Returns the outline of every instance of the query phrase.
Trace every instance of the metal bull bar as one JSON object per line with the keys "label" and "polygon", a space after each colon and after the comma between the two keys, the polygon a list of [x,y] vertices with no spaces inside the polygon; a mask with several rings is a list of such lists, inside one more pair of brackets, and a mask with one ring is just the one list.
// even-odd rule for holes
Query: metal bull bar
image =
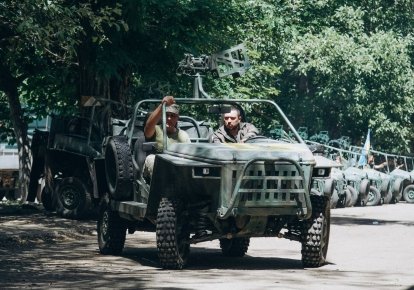
{"label": "metal bull bar", "polygon": [[[260,161],[266,162],[270,162],[274,163],[279,161],[286,162],[293,164],[296,168],[299,174],[303,181],[305,180],[304,173],[300,165],[297,161],[288,158],[281,157],[275,158],[270,159],[266,158],[254,158],[248,161],[244,166],[242,170],[242,174],[238,178],[233,191],[231,200],[230,201],[228,207],[221,207],[218,211],[218,217],[222,219],[226,219],[232,214],[234,213],[235,203],[239,200],[241,191],[239,190],[241,185],[242,181],[247,179],[246,172],[248,167],[253,163]],[[310,209],[312,208],[310,198],[310,194],[308,186],[305,185],[303,186],[306,208]],[[309,210],[304,215],[303,213],[299,216],[303,219],[309,219],[313,211]]]}

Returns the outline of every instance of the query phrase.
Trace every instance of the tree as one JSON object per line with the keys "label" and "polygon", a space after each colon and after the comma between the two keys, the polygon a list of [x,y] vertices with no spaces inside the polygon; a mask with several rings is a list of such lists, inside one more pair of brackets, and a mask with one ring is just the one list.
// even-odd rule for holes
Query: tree
{"label": "tree", "polygon": [[100,35],[99,39],[104,39],[102,26],[105,21],[113,21],[110,17],[114,11],[104,9],[95,14],[89,4],[72,5],[69,1],[60,0],[52,1],[40,0],[34,1],[25,0],[21,1],[9,1],[0,3],[0,69],[0,89],[7,98],[10,110],[10,118],[18,147],[20,172],[19,181],[19,189],[23,202],[27,197],[27,186],[31,165],[30,148],[27,136],[27,123],[22,105],[23,96],[30,98],[42,98],[55,104],[59,101],[46,94],[52,91],[56,94],[59,90],[58,85],[64,81],[60,76],[70,74],[70,68],[76,66],[74,46],[79,43],[79,37],[84,31],[82,22],[87,21],[92,28]]}

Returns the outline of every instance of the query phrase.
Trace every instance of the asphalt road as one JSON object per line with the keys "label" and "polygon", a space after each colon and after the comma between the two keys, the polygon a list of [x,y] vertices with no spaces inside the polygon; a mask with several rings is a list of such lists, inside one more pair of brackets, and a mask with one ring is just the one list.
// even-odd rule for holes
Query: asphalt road
{"label": "asphalt road", "polygon": [[154,233],[139,232],[128,236],[122,256],[104,256],[99,253],[96,240],[95,221],[74,221],[62,219],[42,211],[24,210],[13,210],[0,206],[0,289],[19,288],[83,288],[186,289],[382,289],[414,289],[414,204],[399,203],[395,205],[386,205],[374,207],[337,209],[332,210],[331,232],[327,265],[316,269],[303,268],[301,264],[300,243],[276,238],[253,238],[247,256],[240,258],[226,258],[221,255],[218,241],[202,243],[192,246],[188,267],[180,271],[163,270],[158,267]]}

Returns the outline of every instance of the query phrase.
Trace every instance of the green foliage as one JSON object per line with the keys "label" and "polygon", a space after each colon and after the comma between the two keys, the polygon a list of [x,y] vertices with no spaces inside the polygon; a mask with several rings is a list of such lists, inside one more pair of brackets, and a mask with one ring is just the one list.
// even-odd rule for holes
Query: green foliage
{"label": "green foliage", "polygon": [[411,116],[414,112],[413,59],[414,55],[412,34],[414,22],[412,1],[297,0],[293,1],[247,0],[243,1],[151,0],[91,1],[47,0],[12,0],[0,4],[0,59],[19,81],[19,92],[23,102],[37,115],[44,115],[52,109],[71,107],[81,95],[97,95],[131,103],[147,97],[159,98],[167,93],[182,97],[192,96],[192,78],[177,77],[174,70],[186,51],[194,55],[211,54],[242,42],[246,45],[252,68],[241,78],[212,79],[208,74],[203,80],[206,91],[215,97],[268,98],[277,101],[297,127],[306,125],[311,133],[328,130],[333,139],[346,134],[356,145],[370,127],[378,149],[397,151],[412,150],[414,136]]}
{"label": "green foliage", "polygon": [[[375,137],[374,143],[377,147],[386,150],[403,152],[409,150],[413,140],[412,125],[409,120],[413,112],[413,94],[412,43],[412,37],[403,34],[404,30],[394,19],[385,19],[374,11],[383,11],[383,7],[368,6],[364,1],[360,7],[350,1],[333,9],[327,9],[324,13],[324,19],[316,17],[317,24],[312,21],[311,28],[303,33],[293,34],[291,40],[284,43],[284,53],[283,75],[281,79],[282,103],[298,125],[306,124],[312,131],[329,130],[335,138],[344,135],[350,135],[355,143],[371,128]],[[307,4],[297,1],[302,4],[295,8],[308,12],[294,16],[301,21],[308,18],[309,10],[313,16],[318,10],[315,3],[323,4],[323,1],[314,1]],[[386,31],[381,29],[388,27],[393,23],[392,29]],[[326,11],[330,11],[332,15],[327,15]]]}

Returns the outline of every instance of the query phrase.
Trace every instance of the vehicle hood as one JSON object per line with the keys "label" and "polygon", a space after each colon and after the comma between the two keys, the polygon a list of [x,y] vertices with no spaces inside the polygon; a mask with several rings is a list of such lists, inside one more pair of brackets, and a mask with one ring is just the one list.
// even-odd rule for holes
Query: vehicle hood
{"label": "vehicle hood", "polygon": [[347,179],[349,179],[352,177],[356,178],[356,177],[360,179],[364,178],[368,178],[367,173],[365,172],[361,169],[354,167],[349,167],[343,171]]}
{"label": "vehicle hood", "polygon": [[252,144],[242,143],[193,143],[185,144],[181,143],[177,144],[170,144],[167,151],[164,153],[169,153],[192,159],[203,159],[207,161],[221,161],[228,162],[247,161],[256,158],[266,159],[287,158],[299,162],[306,162],[315,164],[315,160],[313,155],[306,144],[275,143],[265,142],[267,143],[256,143]]}
{"label": "vehicle hood", "polygon": [[410,180],[414,180],[412,174],[409,174],[411,173],[404,170],[398,169],[394,169],[390,174],[391,176],[398,177],[404,179]]}

